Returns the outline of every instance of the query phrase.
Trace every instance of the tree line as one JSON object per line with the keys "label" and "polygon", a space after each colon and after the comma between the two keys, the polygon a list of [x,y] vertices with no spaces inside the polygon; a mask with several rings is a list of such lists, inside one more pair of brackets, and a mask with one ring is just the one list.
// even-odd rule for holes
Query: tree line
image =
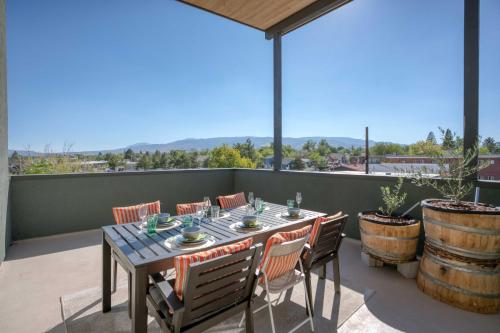
{"label": "tree line", "polygon": [[[58,154],[50,153],[37,156],[22,156],[15,151],[9,158],[9,166],[11,174],[41,174],[114,171],[168,169],[215,168],[262,168],[266,166],[266,161],[272,160],[273,152],[273,143],[257,148],[249,138],[245,142],[232,145],[224,145],[208,150],[195,151],[173,150],[166,152],[134,152],[130,147],[122,153],[99,153],[95,155],[72,154],[68,151]],[[327,140],[323,139],[318,142],[310,140],[297,149],[289,145],[283,145],[282,150],[283,159],[290,169],[301,170],[308,168],[316,170],[329,170],[329,164],[332,154],[339,154],[332,159],[343,158],[345,163],[352,163],[365,154],[364,149],[360,147],[338,147],[330,145]],[[394,143],[378,143],[370,147],[370,154],[379,156],[398,155],[438,156],[449,150],[462,150],[463,140],[449,129],[440,129],[441,136],[439,143],[434,132],[430,132],[425,140],[421,140],[409,145],[405,145]],[[495,154],[500,153],[500,143],[490,136],[478,143],[480,154]]]}

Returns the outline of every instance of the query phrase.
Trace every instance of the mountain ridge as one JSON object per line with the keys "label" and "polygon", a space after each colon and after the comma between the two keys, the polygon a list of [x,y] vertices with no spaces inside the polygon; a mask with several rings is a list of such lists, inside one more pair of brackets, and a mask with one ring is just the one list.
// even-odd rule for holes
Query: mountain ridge
{"label": "mountain ridge", "polygon": [[[237,143],[243,143],[249,138],[256,148],[268,145],[273,141],[273,137],[241,136],[236,137],[193,138],[188,138],[165,143],[136,143],[121,148],[72,152],[90,155],[101,153],[120,153],[125,151],[129,148],[136,152],[153,152],[157,150],[161,152],[167,152],[173,150],[200,150],[211,149],[225,144],[232,146]],[[295,149],[301,148],[307,140],[312,140],[317,143],[324,138],[331,146],[337,147],[342,146],[347,148],[356,147],[364,147],[365,143],[364,139],[360,139],[348,137],[332,137],[313,136],[309,137],[283,137],[283,145],[290,145]],[[16,150],[20,155],[28,155],[30,154],[34,156],[44,154],[36,151]],[[377,142],[370,140],[368,145],[372,146]],[[9,155],[15,151],[9,149]]]}

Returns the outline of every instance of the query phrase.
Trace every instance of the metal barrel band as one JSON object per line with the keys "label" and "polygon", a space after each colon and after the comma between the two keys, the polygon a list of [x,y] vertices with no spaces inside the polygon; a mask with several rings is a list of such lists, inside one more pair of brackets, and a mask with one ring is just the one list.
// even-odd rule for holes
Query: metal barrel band
{"label": "metal barrel band", "polygon": [[468,257],[476,259],[496,260],[500,257],[500,253],[496,252],[481,252],[464,250],[464,249],[449,245],[445,244],[441,241],[430,238],[426,238],[426,242],[430,243],[432,246],[443,249],[453,254],[460,255],[458,256]]}
{"label": "metal barrel band", "polygon": [[473,269],[465,266],[459,265],[453,265],[443,260],[437,256],[433,254],[428,251],[425,251],[426,256],[432,261],[437,264],[454,270],[462,271],[462,272],[478,274],[483,275],[500,275],[500,269],[494,270],[481,268],[481,266],[475,266],[478,268]]}
{"label": "metal barrel band", "polygon": [[363,250],[369,254],[373,254],[373,255],[382,259],[386,258],[392,260],[400,262],[406,262],[414,258],[415,257],[404,257],[392,255],[393,254],[384,253],[380,251],[367,246],[363,243]]}
{"label": "metal barrel band", "polygon": [[495,299],[500,298],[500,293],[488,294],[481,293],[461,288],[442,281],[435,278],[426,272],[421,269],[419,269],[419,274],[423,276],[426,279],[437,285],[455,292],[469,296],[483,298],[491,299]]}
{"label": "metal barrel band", "polygon": [[424,228],[426,223],[428,223],[455,230],[464,232],[480,234],[490,236],[500,236],[500,231],[488,229],[483,229],[465,226],[447,223],[442,222],[432,218],[426,216],[423,218],[424,224]]}

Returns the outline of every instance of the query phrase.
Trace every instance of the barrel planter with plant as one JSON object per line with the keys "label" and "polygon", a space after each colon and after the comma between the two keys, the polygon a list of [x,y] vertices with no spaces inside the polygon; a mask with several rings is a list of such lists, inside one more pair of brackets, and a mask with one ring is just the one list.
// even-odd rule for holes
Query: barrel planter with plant
{"label": "barrel planter with plant", "polygon": [[500,313],[500,209],[495,207],[477,202],[478,194],[474,203],[462,200],[473,189],[474,183],[466,177],[477,173],[484,165],[471,166],[475,151],[470,149],[462,158],[448,159],[446,167],[444,166],[445,160],[440,162],[441,179],[424,176],[425,170],[414,174],[413,181],[417,186],[431,186],[447,199],[430,199],[421,201],[426,241],[417,277],[417,283],[420,289],[429,295],[448,304],[467,310],[482,313]]}
{"label": "barrel planter with plant", "polygon": [[404,179],[400,178],[395,186],[391,189],[389,186],[381,187],[382,197],[386,206],[380,207],[378,211],[369,211],[358,214],[362,246],[362,251],[368,254],[372,257],[380,261],[391,264],[396,264],[403,263],[415,260],[420,230],[420,221],[414,219],[408,216],[402,216],[394,213],[398,208],[403,205],[406,198],[406,193],[400,194]]}

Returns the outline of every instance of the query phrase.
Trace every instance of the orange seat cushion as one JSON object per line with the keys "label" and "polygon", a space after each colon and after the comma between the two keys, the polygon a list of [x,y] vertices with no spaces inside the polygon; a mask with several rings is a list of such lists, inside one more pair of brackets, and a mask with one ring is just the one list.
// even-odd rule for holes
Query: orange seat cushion
{"label": "orange seat cushion", "polygon": [[[139,209],[142,204],[138,205],[131,206],[125,207],[112,207],[112,211],[116,224],[122,224],[134,222],[140,222],[139,213]],[[148,215],[158,214],[161,212],[160,205],[160,200],[154,202],[148,203],[143,204],[147,205],[148,211]]]}
{"label": "orange seat cushion", "polygon": [[203,205],[205,203],[203,202],[196,202],[192,203],[176,204],[176,209],[177,215],[183,215],[192,214],[196,213],[197,206],[199,205]]}
{"label": "orange seat cushion", "polygon": [[[267,264],[265,271],[268,281],[270,281],[283,275],[293,270],[302,251],[301,250],[285,256],[272,257]],[[288,232],[279,232],[270,237],[267,242],[260,267],[261,268],[269,256],[269,252],[272,246],[275,245],[305,237],[311,229],[311,225],[309,225],[302,228]],[[263,279],[259,280],[262,284]]]}
{"label": "orange seat cushion", "polygon": [[342,216],[342,211],[339,212],[333,215],[325,217],[318,217],[315,222],[313,226],[309,240],[309,243],[311,247],[315,245],[316,239],[316,235],[318,231],[321,224],[321,223],[331,221],[338,218]]}
{"label": "orange seat cushion", "polygon": [[247,204],[244,192],[240,192],[232,195],[223,196],[219,196],[217,199],[221,208],[225,209],[238,207],[243,206]]}
{"label": "orange seat cushion", "polygon": [[182,300],[183,296],[183,292],[187,282],[186,279],[189,266],[193,263],[202,262],[222,256],[239,252],[250,248],[253,242],[253,238],[248,238],[244,240],[236,243],[221,246],[216,248],[201,252],[185,255],[178,256],[174,258],[174,267],[176,272],[176,276],[174,290],[178,298]]}

